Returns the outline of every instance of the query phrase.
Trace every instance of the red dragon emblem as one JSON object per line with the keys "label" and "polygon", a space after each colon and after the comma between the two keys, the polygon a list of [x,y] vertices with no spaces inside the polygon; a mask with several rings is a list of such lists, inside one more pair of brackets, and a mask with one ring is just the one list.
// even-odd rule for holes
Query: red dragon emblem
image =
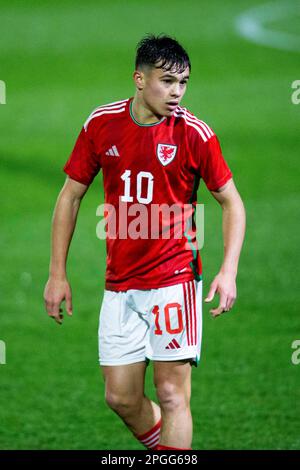
{"label": "red dragon emblem", "polygon": [[175,157],[177,150],[177,146],[173,145],[162,144],[158,144],[157,149],[157,154],[159,161],[163,164],[161,165],[165,166],[171,162]]}

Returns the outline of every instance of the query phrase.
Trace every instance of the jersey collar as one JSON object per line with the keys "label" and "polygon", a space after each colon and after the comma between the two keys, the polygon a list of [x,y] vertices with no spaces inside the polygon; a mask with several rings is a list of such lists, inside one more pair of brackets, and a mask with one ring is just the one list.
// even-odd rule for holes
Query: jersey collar
{"label": "jersey collar", "polygon": [[165,116],[160,120],[154,123],[148,124],[144,124],[140,123],[134,118],[132,110],[132,105],[133,97],[131,97],[129,103],[129,113],[131,118],[135,124],[141,127],[152,127],[158,125],[167,119]]}

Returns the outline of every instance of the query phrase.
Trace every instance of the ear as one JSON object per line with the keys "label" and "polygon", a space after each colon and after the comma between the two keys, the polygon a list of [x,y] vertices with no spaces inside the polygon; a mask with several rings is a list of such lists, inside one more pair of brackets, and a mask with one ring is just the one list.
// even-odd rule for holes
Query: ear
{"label": "ear", "polygon": [[137,90],[141,90],[144,88],[145,82],[145,75],[142,71],[138,70],[135,70],[133,76],[133,78],[135,82],[136,86],[139,89]]}

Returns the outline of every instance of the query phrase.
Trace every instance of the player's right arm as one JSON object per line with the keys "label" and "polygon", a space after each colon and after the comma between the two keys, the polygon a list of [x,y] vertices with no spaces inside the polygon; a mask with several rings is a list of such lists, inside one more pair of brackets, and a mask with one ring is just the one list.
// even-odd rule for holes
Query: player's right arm
{"label": "player's right arm", "polygon": [[49,278],[46,284],[44,292],[44,298],[46,310],[49,316],[54,318],[57,323],[61,324],[63,319],[61,304],[65,300],[65,305],[68,315],[72,315],[72,297],[71,288],[67,279],[66,266],[68,252],[74,230],[81,201],[88,188],[89,187],[68,177],[58,197],[53,215],[52,226],[51,249],[51,254],[49,274]]}

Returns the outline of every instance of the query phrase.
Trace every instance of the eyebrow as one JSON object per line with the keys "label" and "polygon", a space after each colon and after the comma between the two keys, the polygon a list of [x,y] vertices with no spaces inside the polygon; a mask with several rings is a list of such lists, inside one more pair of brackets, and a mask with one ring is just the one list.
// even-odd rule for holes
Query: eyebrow
{"label": "eyebrow", "polygon": [[[168,74],[164,74],[166,75],[162,75],[161,78],[171,78],[176,80],[176,77],[174,75]],[[183,76],[182,80],[188,80],[190,76],[188,75],[184,77]]]}

